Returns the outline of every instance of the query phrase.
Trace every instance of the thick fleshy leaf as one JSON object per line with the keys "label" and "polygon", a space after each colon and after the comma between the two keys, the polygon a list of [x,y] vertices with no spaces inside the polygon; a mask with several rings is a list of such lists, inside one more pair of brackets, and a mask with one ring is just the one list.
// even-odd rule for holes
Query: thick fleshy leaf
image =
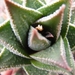
{"label": "thick fleshy leaf", "polygon": [[48,75],[48,71],[43,70],[36,68],[35,67],[31,65],[28,65],[23,67],[27,75]]}
{"label": "thick fleshy leaf", "polygon": [[43,63],[47,64],[51,64],[51,63],[55,65],[59,66],[66,69],[67,70],[71,71],[71,69],[68,64],[66,60],[65,50],[64,46],[63,39],[60,37],[58,41],[52,46],[48,48],[37,53],[31,55],[32,58]]}
{"label": "thick fleshy leaf", "polygon": [[15,54],[23,57],[28,57],[28,55],[25,50],[27,49],[24,49],[20,43],[16,38],[10,26],[10,22],[8,21],[7,21],[2,25],[0,27],[0,44],[2,45]]}
{"label": "thick fleshy leaf", "polygon": [[66,59],[69,65],[72,69],[73,71],[75,68],[75,62],[71,51],[69,43],[66,37],[64,40],[65,51],[66,55]]}
{"label": "thick fleshy leaf", "polygon": [[26,0],[25,5],[25,6],[30,8],[37,9],[44,5],[40,0]]}
{"label": "thick fleshy leaf", "polygon": [[37,31],[37,29],[36,29],[31,26],[29,33],[28,40],[28,45],[32,50],[37,51],[45,49],[49,47],[51,42],[48,40]]}
{"label": "thick fleshy leaf", "polygon": [[[21,6],[17,4],[16,4],[9,0],[5,0],[6,6],[8,10],[10,16],[11,22],[11,26],[15,34],[18,39],[23,45],[25,48],[27,44],[26,43],[27,39],[27,35],[30,25],[32,25],[36,20],[42,16],[43,15],[39,12],[33,9],[25,7],[24,9],[22,6]],[[14,11],[15,11],[15,12],[14,13]]]}
{"label": "thick fleshy leaf", "polygon": [[71,24],[69,26],[69,30],[67,35],[68,41],[69,39],[70,47],[73,49],[75,46],[75,25]]}
{"label": "thick fleshy leaf", "polygon": [[50,64],[46,64],[39,62],[35,60],[31,60],[32,65],[37,68],[48,71],[58,73],[67,73],[67,70],[64,69],[57,66],[51,64],[50,66]]}
{"label": "thick fleshy leaf", "polygon": [[3,48],[1,53],[0,54],[0,69],[8,68],[15,67],[19,67],[23,66],[27,64],[31,64],[30,63],[29,59],[24,58],[16,55],[12,53],[8,50],[5,48]]}
{"label": "thick fleshy leaf", "polygon": [[62,25],[63,15],[65,7],[64,3],[61,7],[52,14],[49,15],[38,20],[37,23],[38,23],[43,26],[43,28],[52,33],[56,41],[58,38],[59,38]]}
{"label": "thick fleshy leaf", "polygon": [[72,0],[65,0],[64,4],[65,3],[66,4],[66,8],[65,8],[63,21],[62,27],[61,34],[63,38],[65,37],[68,31],[70,19],[71,11],[70,13],[71,9]]}
{"label": "thick fleshy leaf", "polygon": [[39,11],[45,16],[49,15],[56,11],[64,2],[64,0],[58,0],[57,2],[57,0],[53,3],[48,4],[50,5],[45,5],[38,9],[37,10]]}

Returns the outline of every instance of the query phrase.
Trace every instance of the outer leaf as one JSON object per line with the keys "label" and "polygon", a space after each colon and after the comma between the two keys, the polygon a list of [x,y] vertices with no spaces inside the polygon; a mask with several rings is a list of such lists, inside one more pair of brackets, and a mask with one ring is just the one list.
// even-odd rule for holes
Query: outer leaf
{"label": "outer leaf", "polygon": [[12,31],[11,27],[10,26],[10,22],[8,21],[4,23],[5,24],[1,26],[0,29],[0,44],[2,45],[15,54],[23,57],[28,57],[28,55],[25,50],[27,49],[24,49],[20,43],[19,43],[14,34]]}
{"label": "outer leaf", "polygon": [[75,62],[70,48],[69,43],[66,37],[64,40],[66,55],[66,58],[69,65],[72,69],[73,75],[75,75]]}
{"label": "outer leaf", "polygon": [[[27,39],[27,35],[30,25],[32,25],[36,20],[42,16],[40,12],[37,11],[26,7],[24,8],[8,0],[5,0],[6,5],[10,16],[11,22],[11,27],[12,27],[15,34],[18,39],[23,45],[25,48],[27,45],[27,41],[26,43]],[[14,13],[14,11],[15,11],[15,12]]]}
{"label": "outer leaf", "polygon": [[75,46],[75,25],[70,24],[69,26],[69,30],[67,35],[70,45],[71,48],[73,49]]}
{"label": "outer leaf", "polygon": [[54,3],[47,5],[42,6],[41,8],[37,9],[39,11],[45,16],[49,15],[56,11],[64,2],[64,0],[58,0],[60,1],[55,1]]}
{"label": "outer leaf", "polygon": [[27,75],[48,75],[48,71],[43,70],[36,68],[31,65],[27,65],[29,66],[25,66],[24,69]]}
{"label": "outer leaf", "polygon": [[64,69],[51,64],[51,65],[46,64],[39,62],[35,60],[31,60],[32,65],[36,67],[37,68],[48,71],[56,73],[66,73],[67,75],[67,70]]}
{"label": "outer leaf", "polygon": [[30,64],[30,63],[29,59],[24,58],[16,55],[10,52],[9,53],[9,49],[8,51],[5,47],[0,54],[0,69],[7,68],[16,67],[20,67],[26,64]]}
{"label": "outer leaf", "polygon": [[39,0],[26,0],[26,2],[25,6],[28,7],[35,9],[37,9],[42,6],[45,5]]}
{"label": "outer leaf", "polygon": [[63,38],[65,37],[68,31],[70,19],[70,17],[71,11],[70,13],[71,8],[72,0],[65,0],[66,7],[64,13],[63,23],[62,26],[61,34]]}
{"label": "outer leaf", "polygon": [[65,50],[62,38],[61,38],[55,43],[57,44],[55,44],[51,47],[50,47],[45,50],[43,50],[37,53],[31,55],[32,58],[43,63],[47,64],[51,64],[51,63],[57,66],[59,66],[66,69],[67,70],[71,71],[71,69],[68,64],[66,60],[65,51]]}
{"label": "outer leaf", "polygon": [[52,14],[49,15],[38,20],[37,23],[38,23],[43,26],[43,28],[52,33],[56,41],[58,38],[59,38],[62,25],[63,15],[65,7],[64,3],[61,7]]}

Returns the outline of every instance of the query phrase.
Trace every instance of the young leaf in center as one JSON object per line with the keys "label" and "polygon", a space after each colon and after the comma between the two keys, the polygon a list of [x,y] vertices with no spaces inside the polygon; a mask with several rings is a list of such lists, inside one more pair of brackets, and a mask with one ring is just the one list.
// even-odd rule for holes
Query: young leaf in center
{"label": "young leaf in center", "polygon": [[31,27],[29,33],[28,42],[28,46],[33,50],[37,51],[45,49],[50,46],[50,44],[51,42],[45,38],[45,37],[40,34],[36,28]]}

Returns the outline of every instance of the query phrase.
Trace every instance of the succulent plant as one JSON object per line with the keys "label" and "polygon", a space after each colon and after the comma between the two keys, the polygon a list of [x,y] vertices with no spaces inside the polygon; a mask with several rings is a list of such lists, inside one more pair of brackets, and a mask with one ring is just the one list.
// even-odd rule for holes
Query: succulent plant
{"label": "succulent plant", "polygon": [[1,70],[14,67],[22,67],[26,73],[28,75],[61,75],[59,74],[66,75],[75,75],[75,63],[74,59],[75,47],[75,24],[75,17],[74,15],[75,11],[72,7],[73,0],[52,0],[54,1],[48,0],[4,0],[5,2],[6,7],[7,11],[7,15],[10,17],[4,21],[0,26],[0,70]]}

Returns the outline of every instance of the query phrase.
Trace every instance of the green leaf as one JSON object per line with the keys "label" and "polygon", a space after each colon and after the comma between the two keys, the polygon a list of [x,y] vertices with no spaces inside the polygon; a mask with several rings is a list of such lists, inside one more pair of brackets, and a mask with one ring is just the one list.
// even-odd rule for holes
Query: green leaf
{"label": "green leaf", "polygon": [[63,15],[65,7],[64,3],[61,7],[52,14],[49,15],[38,20],[37,23],[43,26],[43,28],[50,32],[54,37],[55,41],[56,40],[59,38],[62,25]]}
{"label": "green leaf", "polygon": [[65,37],[68,31],[70,19],[70,17],[71,11],[70,13],[71,9],[71,6],[72,0],[65,0],[65,2],[64,2],[66,6],[64,13],[64,15],[62,27],[61,34],[63,38]]}
{"label": "green leaf", "polygon": [[24,49],[20,43],[16,38],[10,26],[10,22],[8,21],[7,21],[1,26],[0,27],[0,44],[2,45],[15,54],[23,57],[28,57],[28,55],[26,51],[26,49]]}
{"label": "green leaf", "polygon": [[[11,1],[7,0],[5,0],[6,6],[7,6],[10,17],[11,21],[11,27],[12,27],[15,34],[18,39],[22,44],[25,48],[27,45],[27,41],[26,43],[27,39],[27,35],[30,25],[31,25],[38,19],[43,15],[39,12],[33,9],[25,7],[24,9],[22,6],[16,4]],[[14,13],[14,11],[15,11],[15,12]]]}
{"label": "green leaf", "polygon": [[75,46],[75,25],[70,24],[69,27],[68,33],[67,35],[68,41],[69,39],[70,47],[73,49]]}
{"label": "green leaf", "polygon": [[69,43],[67,38],[64,39],[65,52],[66,54],[65,53],[67,61],[69,66],[73,69],[75,68],[75,64],[72,52],[71,51]]}
{"label": "green leaf", "polygon": [[30,8],[37,9],[44,5],[40,0],[26,0],[25,4],[26,2],[25,6]]}
{"label": "green leaf", "polygon": [[32,27],[31,27],[29,32],[28,41],[28,45],[32,50],[37,51],[48,48],[49,47],[51,42],[48,40],[37,31],[37,29],[36,29]]}
{"label": "green leaf", "polygon": [[30,63],[29,59],[24,58],[16,55],[12,53],[8,50],[5,48],[3,48],[1,53],[0,54],[0,69],[8,68],[15,67],[21,67],[27,64],[31,64]]}
{"label": "green leaf", "polygon": [[71,69],[68,64],[66,60],[65,49],[63,41],[64,40],[60,37],[58,41],[52,46],[46,49],[34,54],[30,55],[32,58],[43,63],[48,64],[53,64],[57,66],[59,66],[69,71],[71,71]]}
{"label": "green leaf", "polygon": [[23,4],[23,0],[10,0],[13,1],[22,5]]}
{"label": "green leaf", "polygon": [[55,1],[54,3],[47,5],[45,5],[41,7],[38,9],[37,10],[39,11],[45,16],[49,15],[56,11],[64,2],[64,0],[57,0],[59,1]]}
{"label": "green leaf", "polygon": [[67,73],[67,70],[64,69],[57,66],[51,64],[50,66],[50,64],[46,64],[39,62],[35,60],[31,60],[32,65],[37,68],[48,71],[56,73]]}
{"label": "green leaf", "polygon": [[23,67],[27,75],[48,75],[48,71],[43,70],[36,68],[35,67],[31,65],[28,65]]}

